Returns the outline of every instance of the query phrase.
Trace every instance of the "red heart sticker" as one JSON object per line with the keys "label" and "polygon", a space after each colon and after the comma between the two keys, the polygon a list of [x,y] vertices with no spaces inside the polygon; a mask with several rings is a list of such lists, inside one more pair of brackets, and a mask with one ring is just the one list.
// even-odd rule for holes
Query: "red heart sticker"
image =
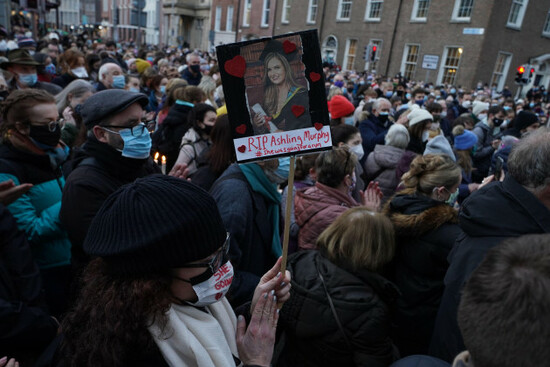
{"label": "red heart sticker", "polygon": [[244,153],[246,150],[246,146],[244,145],[242,145],[237,148],[240,153]]}
{"label": "red heart sticker", "polygon": [[320,131],[323,127],[324,125],[321,123],[318,122],[314,123],[314,126],[316,130]]}
{"label": "red heart sticker", "polygon": [[318,82],[316,81],[320,80],[321,76],[319,73],[315,72],[310,72],[309,77],[310,75],[310,80],[313,82]]}
{"label": "red heart sticker", "polygon": [[243,134],[246,132],[246,125],[244,124],[240,124],[242,125],[237,126],[235,130],[236,130],[237,133],[242,135]]}
{"label": "red heart sticker", "polygon": [[293,105],[291,108],[292,113],[297,117],[301,116],[305,111],[305,109],[303,106],[299,105]]}
{"label": "red heart sticker", "polygon": [[283,43],[283,49],[286,54],[288,54],[294,52],[296,49],[296,44],[288,40],[285,40]]}
{"label": "red heart sticker", "polygon": [[244,58],[242,56],[238,55],[236,56],[230,60],[226,61],[224,65],[225,71],[229,74],[236,77],[242,78],[244,75],[246,67],[246,63]]}

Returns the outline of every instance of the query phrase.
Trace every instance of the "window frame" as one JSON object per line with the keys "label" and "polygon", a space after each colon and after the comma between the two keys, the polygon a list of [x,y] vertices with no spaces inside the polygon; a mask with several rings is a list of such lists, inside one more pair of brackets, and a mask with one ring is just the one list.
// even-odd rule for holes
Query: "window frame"
{"label": "window frame", "polygon": [[[243,13],[242,26],[245,27],[250,27],[250,20],[251,14],[252,0],[245,0],[245,2],[243,8]],[[247,20],[247,16],[248,14],[248,18]]]}
{"label": "window frame", "polygon": [[[506,25],[507,28],[517,29],[521,29],[523,21],[529,1],[530,0],[512,0],[511,6]],[[513,14],[514,6],[519,3],[519,7],[518,12],[516,16],[516,22],[511,24],[510,19]]]}
{"label": "window frame", "polygon": [[[354,68],[353,67],[357,58],[358,44],[358,39],[356,38],[347,38],[346,40],[346,44],[344,58],[342,65],[343,66],[343,70],[354,70]],[[354,54],[350,54],[349,52],[352,42],[354,42],[355,49],[355,53]],[[348,64],[350,63],[350,57],[354,59],[351,63],[352,68],[348,68]]]}
{"label": "window frame", "polygon": [[269,26],[270,17],[271,13],[271,0],[263,0],[262,13],[262,15],[260,27],[263,28],[268,28]]}
{"label": "window frame", "polygon": [[289,24],[290,22],[290,9],[292,0],[284,0],[283,3],[282,7],[281,20],[281,24]]}
{"label": "window frame", "polygon": [[[339,0],[338,5],[337,13],[336,16],[336,20],[339,21],[345,21],[349,22],[351,19],[352,10],[353,0]],[[349,3],[349,13],[347,18],[345,18],[341,17],[343,9],[343,5],[348,5]]]}
{"label": "window frame", "polygon": [[[464,47],[461,45],[445,45],[444,48],[440,64],[437,81],[437,84],[449,84],[456,85],[456,76],[460,68],[460,64],[464,52]],[[446,66],[446,62],[448,53],[450,49],[454,49],[456,48],[460,55],[458,63],[454,68],[456,69],[454,77],[452,83],[447,82],[443,82],[446,67],[447,68],[451,68]],[[462,52],[458,51],[459,49],[463,50]]]}
{"label": "window frame", "polygon": [[549,8],[545,22],[543,26],[542,35],[544,37],[549,37],[550,39],[550,10]]}
{"label": "window frame", "polygon": [[[401,75],[406,78],[410,80],[415,80],[418,64],[420,54],[421,44],[417,43],[406,43],[404,47],[404,49],[400,70]],[[412,65],[412,63],[407,61],[411,47],[417,47],[416,59],[414,63],[414,70],[411,76],[407,78],[406,70],[406,66],[408,65]]]}
{"label": "window frame", "polygon": [[[499,51],[496,58],[494,67],[491,75],[490,88],[494,82],[495,75],[500,75],[499,83],[498,81],[497,85],[497,90],[502,90],[506,83],[506,81],[509,71],[513,54],[509,52]],[[498,72],[496,71],[499,64],[499,59],[503,54],[506,58],[503,63],[502,71]]]}
{"label": "window frame", "polygon": [[[380,22],[383,9],[384,0],[367,0],[367,2],[364,19],[367,22]],[[377,18],[369,16],[372,10],[372,7],[373,3],[380,4],[379,13]]]}
{"label": "window frame", "polygon": [[[309,0],[308,7],[308,11],[306,20],[306,24],[315,24],[317,20],[318,9],[319,5],[319,0]],[[312,9],[315,8],[315,16],[313,20],[311,19],[312,17]],[[313,4],[315,1],[315,6],[313,6]]]}
{"label": "window frame", "polygon": [[[475,0],[455,0],[455,3],[452,14],[452,19],[451,17],[452,22],[460,22],[467,23],[471,22],[471,18],[473,11],[475,3]],[[470,1],[472,2],[471,6],[470,15],[467,17],[459,17],[458,15],[460,8],[462,4],[462,1]]]}
{"label": "window frame", "polygon": [[215,11],[215,22],[214,29],[216,32],[220,32],[221,30],[221,24],[222,12],[222,7],[219,5],[217,5]]}
{"label": "window frame", "polygon": [[411,18],[411,22],[427,22],[427,15],[426,13],[426,17],[418,17],[418,12],[420,8],[420,2],[427,2],[427,12],[428,14],[431,3],[431,0],[414,0],[413,9],[412,8]]}
{"label": "window frame", "polygon": [[233,23],[234,13],[234,9],[233,5],[228,5],[226,13],[226,24],[225,31],[228,32],[232,32],[233,30]]}

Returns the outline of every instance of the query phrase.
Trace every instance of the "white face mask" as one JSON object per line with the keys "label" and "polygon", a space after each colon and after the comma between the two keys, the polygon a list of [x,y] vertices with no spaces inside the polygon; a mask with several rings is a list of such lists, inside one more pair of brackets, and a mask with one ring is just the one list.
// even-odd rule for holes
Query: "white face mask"
{"label": "white face mask", "polygon": [[440,116],[442,117],[440,118],[445,118],[447,115],[447,111],[442,111]]}
{"label": "white face mask", "polygon": [[440,123],[438,122],[432,122],[431,125],[430,130],[437,131],[440,127]]}
{"label": "white face mask", "polygon": [[468,109],[470,108],[472,104],[471,101],[467,100],[465,101],[463,101],[462,106],[464,108]]}
{"label": "white face mask", "polygon": [[193,306],[202,307],[207,306],[217,302],[222,298],[223,298],[228,291],[232,283],[234,273],[232,265],[230,261],[228,261],[218,269],[219,270],[206,280],[196,284],[191,284],[198,298],[198,302],[187,302]]}
{"label": "white face mask", "polygon": [[359,161],[360,160],[364,157],[364,150],[362,144],[360,144],[350,147],[350,151],[356,155]]}
{"label": "white face mask", "polygon": [[429,137],[429,130],[425,130],[424,132],[423,130],[422,137],[422,142],[424,142],[428,141]]}
{"label": "white face mask", "polygon": [[478,117],[481,121],[482,120],[486,118],[487,116],[487,114],[483,113],[484,114],[479,114]]}
{"label": "white face mask", "polygon": [[72,73],[79,78],[87,78],[88,76],[88,74],[85,68],[86,67],[77,67],[79,68],[71,69],[71,71]]}

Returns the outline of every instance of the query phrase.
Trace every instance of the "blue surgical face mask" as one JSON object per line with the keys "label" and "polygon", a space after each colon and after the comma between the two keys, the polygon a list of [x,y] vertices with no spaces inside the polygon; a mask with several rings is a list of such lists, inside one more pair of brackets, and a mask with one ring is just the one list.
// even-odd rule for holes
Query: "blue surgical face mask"
{"label": "blue surgical face mask", "polygon": [[350,116],[345,118],[345,124],[348,125],[354,126],[355,125],[354,121],[354,117],[352,116]]}
{"label": "blue surgical face mask", "polygon": [[391,98],[393,95],[393,91],[387,91],[385,94],[385,95],[387,98]]}
{"label": "blue surgical face mask", "polygon": [[166,86],[162,85],[164,86],[160,86],[160,92],[163,94],[167,93],[166,92]]}
{"label": "blue surgical face mask", "polygon": [[130,87],[129,91],[138,93],[140,92],[139,88],[131,87]]}
{"label": "blue surgical face mask", "polygon": [[117,132],[104,128],[106,130],[112,133],[119,134],[123,140],[124,144],[122,151],[122,156],[125,157],[135,159],[145,159],[149,157],[152,144],[152,142],[149,131],[145,128],[145,124],[141,123],[131,128],[124,129]]}
{"label": "blue surgical face mask", "polygon": [[335,81],[334,84],[336,87],[342,88],[344,86],[344,82],[342,81]]}
{"label": "blue surgical face mask", "polygon": [[31,74],[19,74],[19,79],[20,83],[25,85],[29,87],[32,86],[34,86],[37,82],[38,81],[37,74],[35,73]]}
{"label": "blue surgical face mask", "polygon": [[152,57],[146,57],[146,60],[150,62],[154,62],[154,58]]}
{"label": "blue surgical face mask", "polygon": [[117,76],[113,76],[113,85],[112,83],[113,88],[118,89],[124,89],[125,85],[125,79],[124,75],[115,75]]}
{"label": "blue surgical face mask", "polygon": [[450,91],[451,94],[455,94],[456,93],[456,89],[454,88],[453,87]]}
{"label": "blue surgical face mask", "polygon": [[449,198],[445,201],[445,203],[451,206],[455,206],[454,205],[458,197],[459,193],[459,189],[457,188],[455,192],[450,194]]}
{"label": "blue surgical face mask", "polygon": [[412,95],[409,93],[406,94],[406,99],[409,100],[411,99]]}
{"label": "blue surgical face mask", "polygon": [[290,157],[285,157],[283,158],[279,158],[278,161],[279,161],[279,165],[277,169],[276,169],[274,173],[282,179],[284,178],[284,180],[288,179],[289,175],[290,165]]}
{"label": "blue surgical face mask", "polygon": [[529,106],[532,108],[536,105],[534,104],[536,103],[532,102],[528,104],[530,105]]}

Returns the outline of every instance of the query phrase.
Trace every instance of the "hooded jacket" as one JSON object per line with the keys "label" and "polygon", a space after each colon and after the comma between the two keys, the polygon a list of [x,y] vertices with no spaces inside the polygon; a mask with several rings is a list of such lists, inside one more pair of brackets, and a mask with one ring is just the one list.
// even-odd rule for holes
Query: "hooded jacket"
{"label": "hooded jacket", "polygon": [[550,210],[537,198],[517,182],[511,175],[507,175],[503,182],[493,182],[471,194],[464,202],[459,217],[460,225],[464,232],[459,237],[449,256],[450,265],[444,280],[445,288],[440,308],[437,317],[429,354],[450,362],[454,357],[465,348],[457,322],[457,312],[462,288],[472,273],[482,261],[488,251],[506,239],[527,234],[535,234],[550,233]]}
{"label": "hooded jacket", "polygon": [[[365,270],[351,272],[337,266],[324,257],[321,251],[303,251],[289,256],[288,268],[293,275],[292,284],[292,297],[286,302],[281,310],[281,324],[287,338],[278,366],[317,366],[361,366],[378,367],[387,366],[398,356],[390,338],[390,306],[399,293],[395,285],[378,274]],[[346,335],[344,336],[336,321],[319,274],[323,277],[328,292],[333,302],[336,314]],[[346,336],[349,341],[350,345],[346,342]]]}
{"label": "hooded jacket", "polygon": [[378,181],[380,189],[383,193],[385,198],[391,197],[394,193],[399,181],[396,171],[397,165],[405,150],[393,146],[383,145],[376,145],[373,152],[368,156],[365,167],[367,181]]}
{"label": "hooded jacket", "polygon": [[448,267],[447,257],[456,239],[461,232],[457,222],[457,211],[450,206],[426,196],[415,194],[409,190],[393,197],[384,210],[394,225],[396,233],[397,249],[393,262],[391,278],[403,294],[396,303],[394,340],[402,356],[427,353],[436,316],[444,289],[443,280]]}
{"label": "hooded jacket", "polygon": [[305,188],[297,191],[295,199],[295,212],[296,222],[300,228],[298,236],[298,245],[300,249],[316,249],[316,241],[320,234],[344,212],[348,209],[360,205],[349,195],[347,195],[334,188],[330,187],[317,181],[314,186]]}

